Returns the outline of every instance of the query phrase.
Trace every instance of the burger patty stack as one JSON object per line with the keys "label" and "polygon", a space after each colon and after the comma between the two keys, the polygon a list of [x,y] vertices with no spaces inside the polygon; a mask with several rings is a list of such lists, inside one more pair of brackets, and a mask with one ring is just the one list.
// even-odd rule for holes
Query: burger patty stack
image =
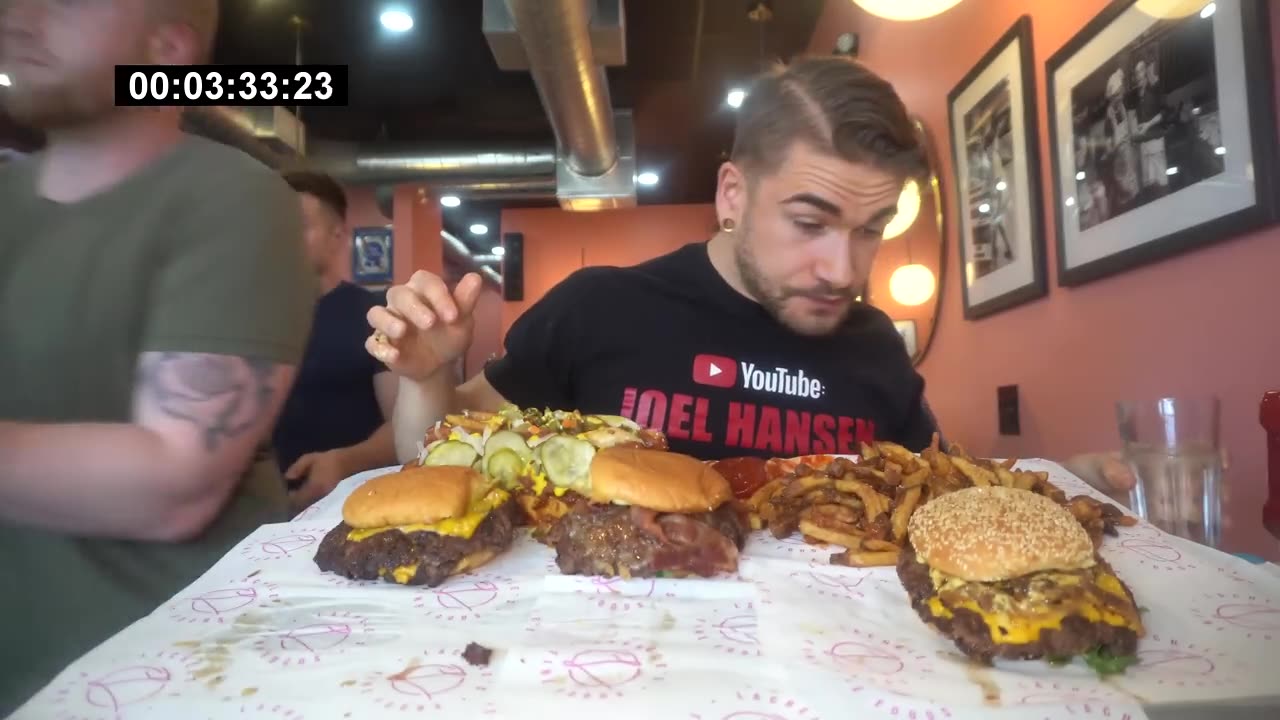
{"label": "burger patty stack", "polygon": [[426,466],[408,469],[370,479],[349,496],[342,507],[343,522],[331,530],[321,542],[314,561],[321,570],[360,580],[384,580],[400,584],[438,586],[449,577],[481,566],[511,546],[518,513],[507,492],[494,486],[493,481],[470,468]]}
{"label": "burger patty stack", "polygon": [[578,503],[551,527],[546,541],[556,549],[556,562],[563,573],[629,577],[668,577],[705,576],[735,572],[748,529],[744,517],[733,504],[729,482],[712,467],[689,456],[644,449],[616,447],[595,452],[587,469],[585,501]]}
{"label": "burger patty stack", "polygon": [[914,609],[924,621],[952,639],[965,654],[987,664],[995,658],[1066,661],[1079,654],[1101,672],[1121,670],[1134,660],[1137,644],[1145,630],[1130,590],[1097,554],[1088,534],[1068,509],[1041,495],[1021,489],[994,486],[964,489],[938,497],[914,512],[909,522],[908,542],[896,568]]}
{"label": "burger patty stack", "polygon": [[511,492],[522,511],[524,523],[532,526],[535,538],[544,539],[553,524],[589,493],[589,467],[596,452],[610,448],[638,448],[666,450],[666,439],[661,433],[644,429],[629,419],[610,415],[584,415],[575,411],[523,410],[508,405],[496,413],[471,411],[458,415],[450,415],[428,432],[419,461],[420,465],[472,467],[490,477],[501,487]]}

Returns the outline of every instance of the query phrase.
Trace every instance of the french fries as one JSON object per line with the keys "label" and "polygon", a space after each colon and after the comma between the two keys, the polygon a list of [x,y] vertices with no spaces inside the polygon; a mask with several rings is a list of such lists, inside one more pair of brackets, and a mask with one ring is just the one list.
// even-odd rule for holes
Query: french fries
{"label": "french fries", "polygon": [[909,539],[909,521],[914,510],[943,494],[970,487],[998,486],[1037,492],[1068,508],[1097,543],[1104,534],[1116,534],[1115,528],[1136,522],[1115,507],[1082,495],[1069,499],[1049,481],[1048,473],[1016,470],[1017,458],[995,461],[974,458],[956,443],[944,450],[936,433],[930,445],[917,455],[899,444],[884,442],[862,445],[858,461],[836,458],[789,463],[785,476],[772,478],[748,500],[753,528],[765,527],[780,539],[799,531],[806,543],[832,545],[845,549],[829,557],[832,564],[854,567],[893,566]]}

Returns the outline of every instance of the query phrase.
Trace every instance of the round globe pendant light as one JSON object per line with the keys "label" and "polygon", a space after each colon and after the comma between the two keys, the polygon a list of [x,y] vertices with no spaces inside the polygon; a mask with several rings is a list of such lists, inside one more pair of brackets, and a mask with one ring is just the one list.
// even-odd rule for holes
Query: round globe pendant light
{"label": "round globe pendant light", "polygon": [[937,15],[957,5],[961,0],[853,0],[854,3],[869,13],[886,19],[900,21],[911,21],[923,19]]}
{"label": "round globe pendant light", "polygon": [[891,276],[889,283],[890,296],[899,304],[905,306],[918,306],[929,300],[934,294],[936,287],[936,280],[931,270],[922,264],[909,264],[897,268]]}

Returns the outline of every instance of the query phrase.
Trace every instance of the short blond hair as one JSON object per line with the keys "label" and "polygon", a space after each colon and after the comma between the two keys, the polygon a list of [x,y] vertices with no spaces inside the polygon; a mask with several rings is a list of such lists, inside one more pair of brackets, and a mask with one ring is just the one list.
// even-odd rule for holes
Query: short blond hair
{"label": "short blond hair", "polygon": [[218,25],[219,13],[218,0],[146,0],[147,11],[154,21],[186,24],[194,33],[198,42],[196,62],[209,62]]}

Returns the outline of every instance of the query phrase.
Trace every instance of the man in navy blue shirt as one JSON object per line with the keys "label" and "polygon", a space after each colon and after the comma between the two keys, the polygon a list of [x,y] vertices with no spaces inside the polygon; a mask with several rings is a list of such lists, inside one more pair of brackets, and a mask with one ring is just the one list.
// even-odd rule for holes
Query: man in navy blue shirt
{"label": "man in navy blue shirt", "polygon": [[286,179],[301,198],[308,259],[324,293],[316,305],[312,334],[294,386],[273,436],[280,467],[289,483],[295,506],[302,508],[329,493],[343,478],[361,471],[391,465],[396,461],[393,432],[390,423],[396,391],[396,377],[365,351],[368,310],[383,303],[382,297],[343,279],[350,252],[345,220],[347,203],[344,191],[331,177],[319,173],[301,172],[286,174]]}

